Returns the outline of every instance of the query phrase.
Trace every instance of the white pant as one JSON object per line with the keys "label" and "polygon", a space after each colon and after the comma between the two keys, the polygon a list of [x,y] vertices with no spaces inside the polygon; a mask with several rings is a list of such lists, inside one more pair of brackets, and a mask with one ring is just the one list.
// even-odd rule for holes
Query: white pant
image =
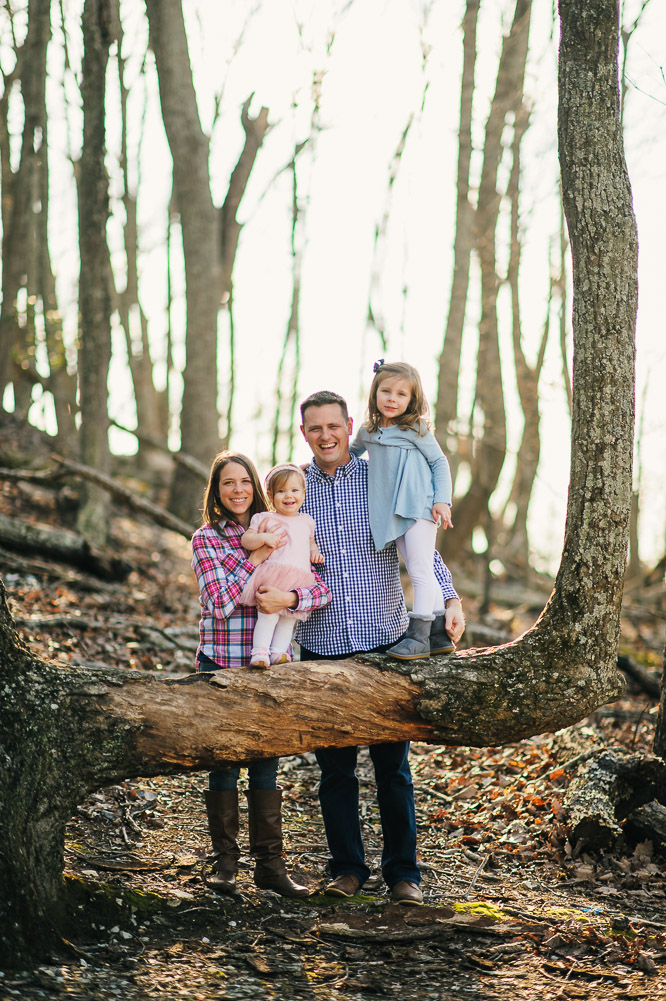
{"label": "white pant", "polygon": [[257,619],[253,636],[252,654],[259,650],[269,650],[274,654],[288,652],[297,620],[287,616],[282,616],[278,613],[268,614],[257,611]]}
{"label": "white pant", "polygon": [[439,614],[443,609],[443,598],[440,586],[435,575],[433,563],[437,529],[436,523],[420,518],[403,536],[396,539],[397,548],[404,562],[413,587],[414,594],[413,605],[413,612],[418,615],[432,615],[436,609]]}

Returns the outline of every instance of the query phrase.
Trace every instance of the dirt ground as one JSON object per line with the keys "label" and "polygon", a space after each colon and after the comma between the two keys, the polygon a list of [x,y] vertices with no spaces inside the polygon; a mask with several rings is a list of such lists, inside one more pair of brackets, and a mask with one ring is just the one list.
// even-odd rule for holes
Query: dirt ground
{"label": "dirt ground", "polygon": [[[381,833],[368,754],[361,751],[361,815],[371,877],[359,896],[345,902],[323,896],[328,854],[317,802],[318,769],[311,754],[282,759],[280,773],[285,799],[285,844],[289,868],[312,888],[308,900],[291,901],[253,887],[251,860],[243,854],[237,895],[217,897],[202,883],[201,872],[208,845],[203,798],[206,774],[135,780],[95,792],[79,806],[67,829],[64,870],[72,894],[71,930],[60,955],[32,970],[0,972],[0,999],[268,999],[334,1001],[377,998],[452,1001],[603,999],[663,999],[666,995],[666,864],[649,843],[619,842],[611,851],[587,853],[567,840],[562,802],[572,772],[566,763],[583,749],[603,745],[650,752],[657,704],[635,689],[620,701],[598,710],[574,728],[499,748],[447,748],[413,744],[412,753],[425,907],[403,908],[388,901],[380,874]],[[80,572],[0,553],[0,569],[20,631],[37,654],[63,663],[112,665],[179,676],[192,670],[198,612],[187,541],[122,517],[113,519],[114,543],[136,567],[124,584],[104,584]],[[16,511],[16,488],[5,487],[1,506]],[[509,627],[522,630],[527,623],[516,616]],[[476,614],[473,602],[466,602],[468,618]],[[656,641],[647,659],[657,662]],[[503,627],[511,618],[501,609]]]}

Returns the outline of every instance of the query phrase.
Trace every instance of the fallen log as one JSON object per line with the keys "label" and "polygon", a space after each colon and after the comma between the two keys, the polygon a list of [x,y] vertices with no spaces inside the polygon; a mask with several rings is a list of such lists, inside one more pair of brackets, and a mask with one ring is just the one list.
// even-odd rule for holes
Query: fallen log
{"label": "fallen log", "polygon": [[115,581],[124,580],[132,570],[132,566],[127,560],[95,548],[86,539],[74,532],[61,528],[57,528],[0,515],[0,543],[5,547],[16,552],[38,554],[41,558],[49,557],[56,561],[61,561],[107,580]]}
{"label": "fallen log", "polygon": [[625,837],[634,845],[643,841],[651,841],[655,851],[662,856],[666,856],[666,806],[656,801],[652,801],[640,807],[629,816],[624,825]]}
{"label": "fallen log", "polygon": [[641,754],[627,755],[616,751],[604,750],[584,762],[573,779],[565,796],[563,806],[568,818],[566,824],[569,839],[574,848],[607,848],[622,834],[621,821],[640,807],[656,799],[663,799],[666,793],[666,762],[659,758]]}
{"label": "fallen log", "polygon": [[652,698],[656,700],[660,699],[661,672],[651,671],[643,667],[624,655],[618,655],[618,668],[631,679],[647,694]]}

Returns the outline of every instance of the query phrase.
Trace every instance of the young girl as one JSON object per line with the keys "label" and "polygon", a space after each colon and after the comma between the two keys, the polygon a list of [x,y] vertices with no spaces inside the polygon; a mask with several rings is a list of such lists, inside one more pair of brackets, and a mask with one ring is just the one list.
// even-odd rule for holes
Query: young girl
{"label": "young girl", "polygon": [[[413,585],[414,601],[407,634],[386,653],[403,661],[428,657],[431,651],[429,638],[432,622],[443,613],[443,598],[432,567],[438,523],[445,528],[453,527],[451,516],[452,483],[448,461],[429,429],[426,417],[428,409],[418,373],[411,365],[402,362],[384,364],[383,360],[375,364],[368,406],[368,416],[349,449],[356,455],[369,451],[368,496],[370,525],[376,549],[381,550],[395,540]],[[455,648],[451,643],[448,652]]]}
{"label": "young girl", "polygon": [[[246,605],[256,605],[255,595],[259,586],[268,585],[298,594],[298,589],[311,587],[315,580],[310,563],[320,564],[325,561],[314,540],[315,523],[310,515],[298,513],[305,499],[305,476],[300,467],[292,464],[281,464],[271,469],[265,480],[266,492],[273,511],[269,516],[270,531],[257,531],[260,525],[268,516],[260,514],[253,516],[248,529],[242,537],[241,543],[250,553],[266,545],[273,549],[272,555],[255,571],[243,590],[241,602]],[[306,619],[310,613],[286,610],[270,615],[258,611],[249,666],[263,670],[271,664],[289,663],[292,659],[289,650],[297,619]]]}

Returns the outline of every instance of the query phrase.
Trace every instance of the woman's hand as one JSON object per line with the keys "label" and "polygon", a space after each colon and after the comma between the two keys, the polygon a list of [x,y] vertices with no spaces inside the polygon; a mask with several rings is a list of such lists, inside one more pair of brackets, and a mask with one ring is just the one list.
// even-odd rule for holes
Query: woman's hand
{"label": "woman's hand", "polygon": [[267,585],[262,585],[257,590],[255,596],[256,605],[258,610],[265,614],[273,614],[278,613],[288,608],[295,609],[298,603],[298,594],[294,591],[285,591],[275,587]]}
{"label": "woman's hand", "polygon": [[[266,544],[262,544],[258,549],[254,550],[249,554],[248,558],[251,563],[257,566],[264,562],[275,551],[275,547]],[[284,543],[280,543],[282,546]]]}

